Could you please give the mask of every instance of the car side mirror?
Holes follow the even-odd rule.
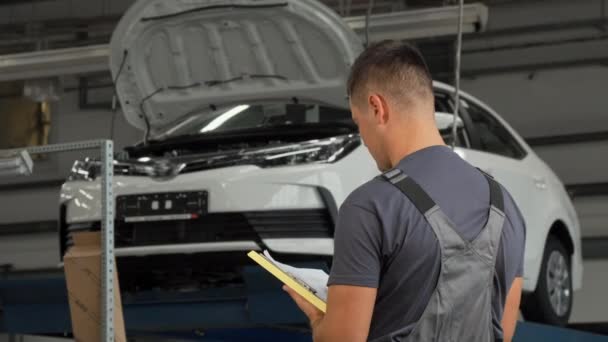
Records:
[[[454,119],[452,113],[436,112],[435,115],[435,119],[438,130],[442,132],[446,131],[451,129],[453,124]],[[457,127],[459,128],[463,128],[464,124],[461,118],[459,116],[457,119]]]

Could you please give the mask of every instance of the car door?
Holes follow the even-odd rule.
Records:
[[[540,216],[533,212],[542,197],[541,191],[545,188],[542,179],[536,179],[536,175],[530,172],[532,168],[528,152],[515,138],[496,116],[473,99],[466,97],[461,100],[462,116],[467,128],[470,138],[471,148],[465,151],[465,159],[475,166],[481,169],[496,178],[511,194],[521,211],[528,226],[535,226],[543,223],[539,222]]]

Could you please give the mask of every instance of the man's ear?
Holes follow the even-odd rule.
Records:
[[[388,122],[389,116],[389,110],[388,105],[385,99],[382,95],[375,93],[377,94],[370,94],[368,100],[368,104],[373,113],[375,119],[378,124],[384,125]]]

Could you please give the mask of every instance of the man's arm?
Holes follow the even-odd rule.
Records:
[[[522,277],[516,277],[513,282],[507,296],[505,304],[503,316],[501,324],[502,325],[504,342],[511,342],[515,332],[515,329],[519,313],[520,302],[523,282]]]
[[[338,341],[361,342],[367,341],[371,321],[376,297],[377,289],[373,288],[356,286],[334,285],[329,287],[328,293],[327,310],[325,315],[291,289],[284,287],[300,308],[309,318],[313,332],[313,342]]]
[[[314,335],[314,342],[335,341],[366,341],[369,333],[370,324],[374,308],[381,269],[381,255],[382,235],[380,222],[375,214],[370,210],[355,204],[349,204],[348,200],[341,206],[334,236],[334,252],[328,287],[327,311],[325,315],[292,291],[286,288],[294,300],[310,320]]]

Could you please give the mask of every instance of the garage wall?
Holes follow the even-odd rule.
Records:
[[[542,146],[537,146],[534,148],[538,155],[546,161],[554,170],[566,184],[602,183],[608,181],[608,161],[602,156],[608,156],[608,141],[597,141],[595,142],[587,142]]]
[[[60,264],[57,232],[58,206],[60,185],[66,177],[75,159],[87,156],[97,156],[97,151],[73,152],[47,156],[44,160],[36,161],[34,176],[0,181],[0,252],[0,265],[10,265],[14,269],[25,270],[54,269]],[[52,118],[50,143],[62,143],[83,140],[109,138],[112,112],[106,109],[79,109],[79,95],[77,91],[67,91],[59,101],[52,104]],[[116,150],[139,141],[142,135],[139,131],[131,127],[125,120],[119,110],[115,118],[115,131],[114,138]],[[94,103],[98,97],[105,100],[109,98],[107,93],[97,92],[89,100]],[[66,80],[66,86],[71,87],[71,80]],[[111,87],[105,90],[111,95]]]
[[[30,20],[50,20],[94,17],[114,15],[121,15],[135,0],[82,0],[76,1],[56,0],[54,1],[28,1],[20,4],[16,1],[13,1],[14,4],[4,6],[2,11],[0,11],[0,24],[4,24],[26,22]]]
[[[65,179],[74,160],[81,157],[90,156],[96,156],[96,150],[81,152],[73,152],[47,156],[42,160],[35,163],[33,176],[0,181],[0,229],[3,224],[56,220],[57,214],[58,192],[61,181]],[[104,109],[79,109],[78,91],[69,91],[64,94],[58,102],[51,104],[52,118],[50,138],[50,143],[62,143],[83,140],[109,138],[112,112]],[[116,150],[139,141],[142,135],[139,131],[131,127],[125,120],[119,110],[115,117],[115,133],[114,138]]]

